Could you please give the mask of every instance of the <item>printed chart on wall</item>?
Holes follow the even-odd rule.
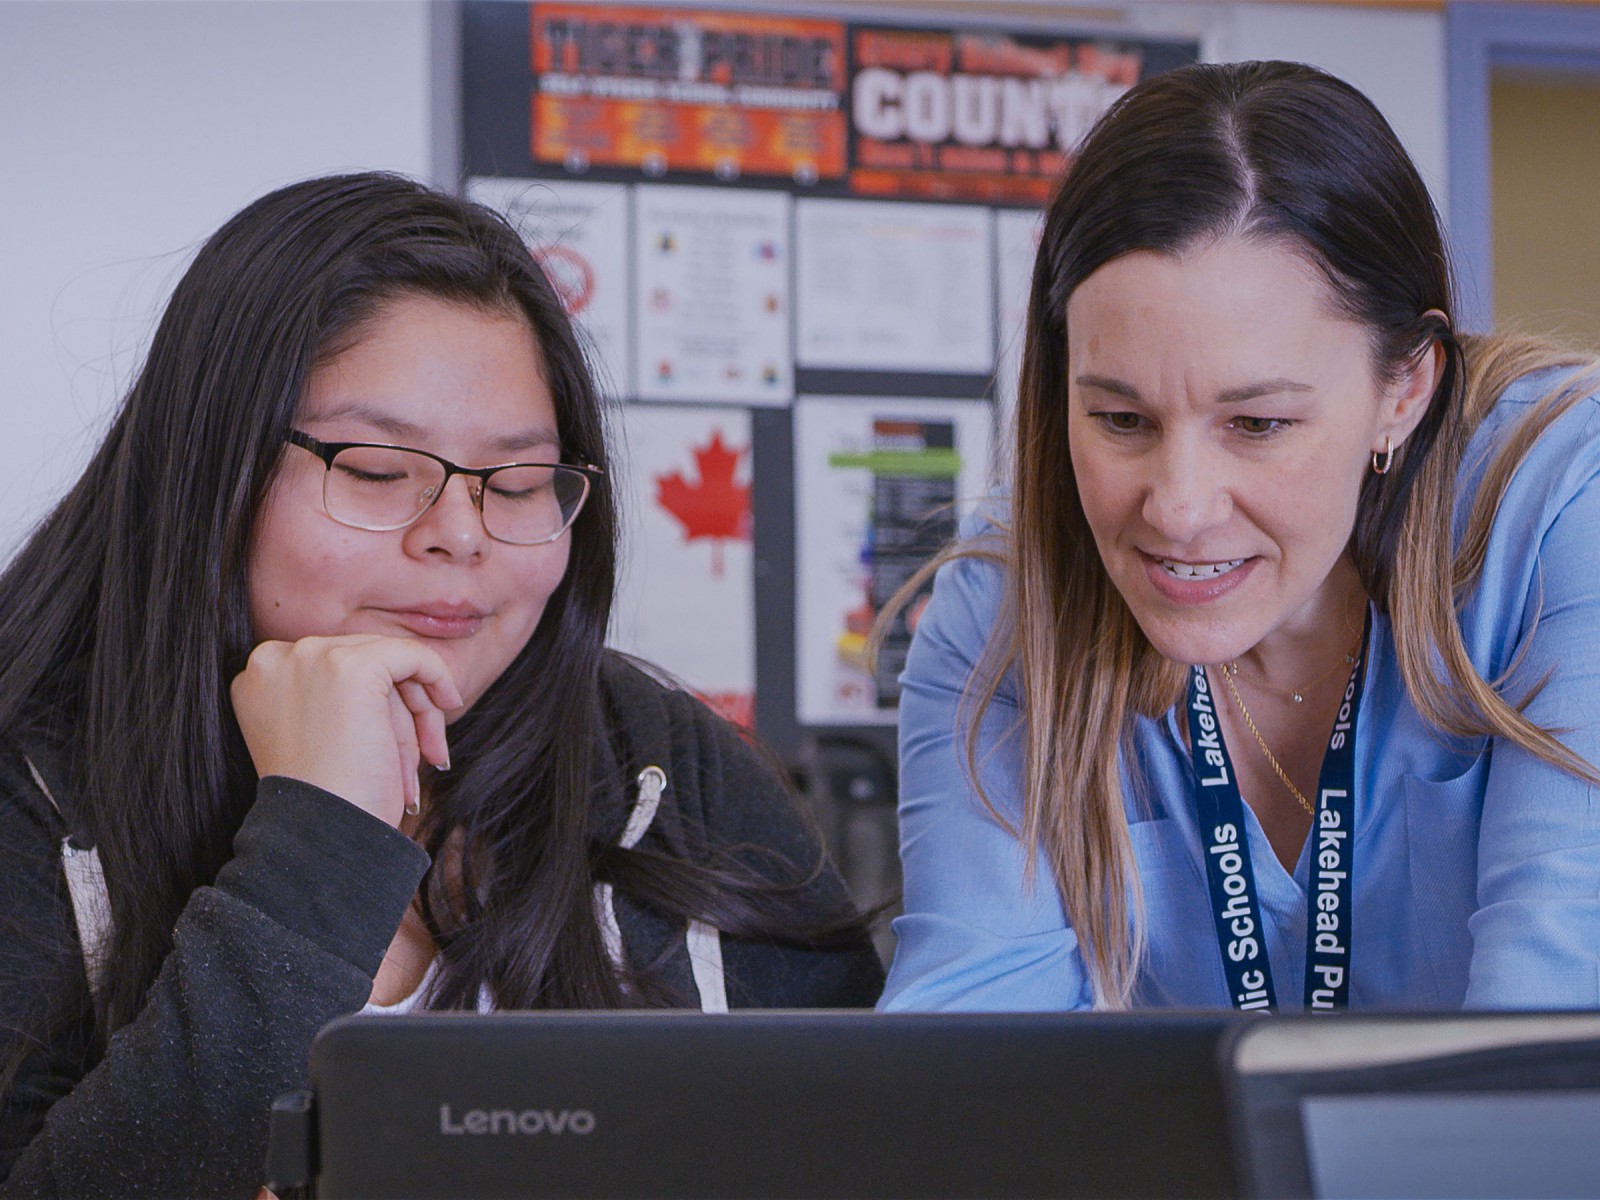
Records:
[[[797,204],[797,264],[798,360],[807,367],[986,374],[993,365],[993,282],[989,210],[968,206],[805,200]]]
[[[755,640],[751,505],[750,415],[743,409],[654,405],[623,408],[617,425],[621,434],[617,469],[623,517],[620,593],[613,614],[610,644],[666,668],[726,717],[746,727],[752,723],[755,685]]]
[[[794,396],[790,346],[790,197],[776,192],[645,186],[638,188],[635,255],[638,273],[638,394],[641,399],[708,401],[769,405],[786,405]]]
[[[629,191],[620,185],[478,177],[469,180],[468,196],[499,211],[519,230],[539,260],[586,341],[598,383],[613,398],[633,392],[629,358],[630,320],[628,265]]]
[[[866,637],[884,604],[912,574],[957,533],[959,519],[986,493],[992,409],[984,402],[805,396],[796,401],[794,439],[796,495],[796,709],[799,722],[813,725],[894,724],[898,705],[898,676],[926,594],[908,605],[884,641],[875,670],[865,661]]]

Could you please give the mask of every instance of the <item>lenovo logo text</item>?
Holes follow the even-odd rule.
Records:
[[[440,1133],[444,1135],[465,1136],[509,1135],[588,1135],[596,1128],[596,1117],[589,1110],[493,1109],[469,1109],[455,1117],[449,1104],[440,1106]]]

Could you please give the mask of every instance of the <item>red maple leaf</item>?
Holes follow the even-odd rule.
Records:
[[[678,471],[656,476],[657,503],[682,524],[686,542],[701,538],[712,539],[712,575],[719,579],[723,573],[722,547],[725,540],[749,540],[751,535],[751,485],[735,482],[734,476],[742,451],[728,448],[719,429],[714,431],[708,444],[692,448],[700,481],[691,483]]]

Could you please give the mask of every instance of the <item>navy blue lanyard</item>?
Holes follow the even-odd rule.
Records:
[[[1233,1006],[1241,1010],[1276,1009],[1277,1002],[1246,830],[1244,806],[1216,713],[1215,697],[1202,664],[1193,667],[1186,700],[1197,807],[1218,944]],[[1354,749],[1367,637],[1364,631],[1359,657],[1345,688],[1321,768],[1312,827],[1312,885],[1308,900],[1305,1007],[1316,1012],[1347,1007],[1351,980],[1351,876],[1353,867]]]

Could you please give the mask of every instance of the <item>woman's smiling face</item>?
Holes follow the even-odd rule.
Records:
[[[1350,590],[1347,550],[1363,475],[1389,438],[1397,447],[1420,418],[1433,389],[1433,356],[1391,385],[1378,378],[1368,329],[1336,313],[1328,285],[1308,262],[1281,246],[1226,237],[1173,255],[1136,251],[1091,273],[1067,302],[1069,440],[1079,497],[1105,568],[1147,637],[1162,655],[1183,663],[1218,663],[1236,658],[1279,632],[1302,632],[1329,616],[1329,604]]]

